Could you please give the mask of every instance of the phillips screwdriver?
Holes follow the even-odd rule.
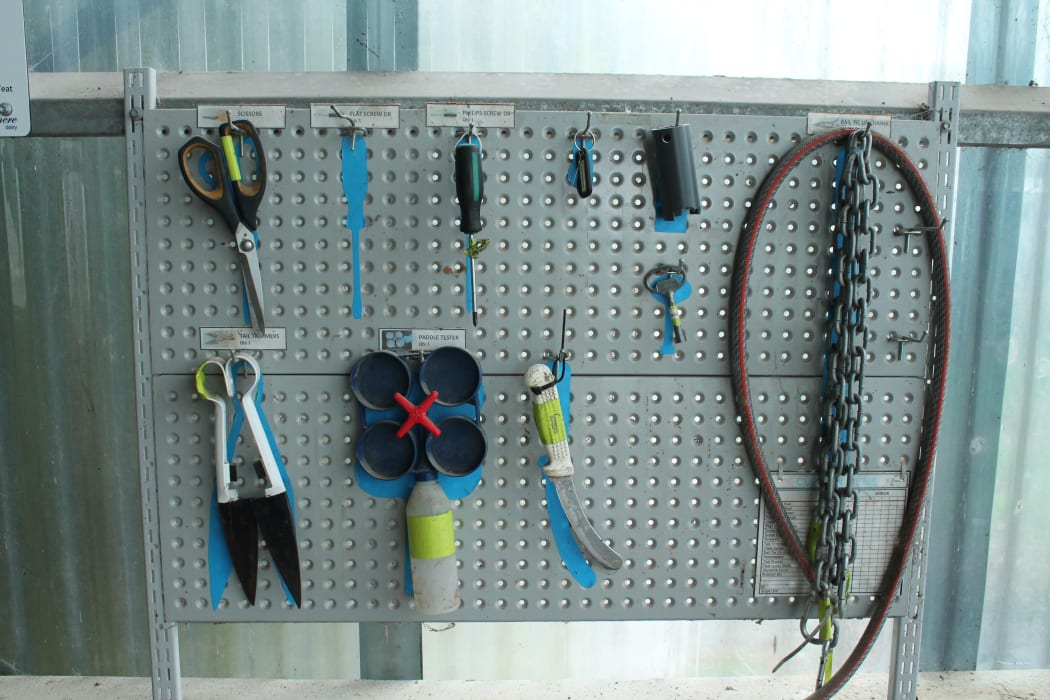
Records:
[[[475,241],[474,235],[482,230],[481,203],[483,196],[483,176],[481,162],[482,154],[480,138],[475,135],[472,123],[457,143],[454,150],[456,188],[460,211],[460,231],[467,236],[466,244],[468,287],[468,309],[471,313],[474,326],[478,325],[478,317],[475,272],[475,258],[488,244],[488,239]]]

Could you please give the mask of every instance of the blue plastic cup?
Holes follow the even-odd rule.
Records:
[[[378,479],[387,480],[396,479],[408,472],[416,463],[418,455],[418,447],[415,435],[410,431],[399,439],[396,435],[400,427],[400,422],[392,420],[377,421],[363,431],[358,441],[356,451],[358,461],[367,473]]]
[[[350,387],[357,400],[365,407],[376,410],[385,410],[397,406],[394,396],[395,392],[407,396],[411,383],[411,373],[406,363],[397,355],[388,351],[375,351],[366,354],[359,359],[352,368],[350,378]]]
[[[429,434],[426,439],[425,448],[428,461],[439,472],[452,477],[464,476],[481,466],[487,453],[487,440],[483,430],[474,420],[463,416],[449,416],[438,422],[437,427],[442,431],[440,435]]]
[[[446,345],[433,351],[424,360],[419,371],[420,384],[427,396],[437,390],[438,396],[436,402],[441,405],[452,406],[463,404],[473,400],[481,387],[482,373],[480,365],[471,353],[461,348]]]

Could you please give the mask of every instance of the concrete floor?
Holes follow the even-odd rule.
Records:
[[[389,681],[320,681],[237,679],[183,679],[183,694],[186,700],[226,700],[237,697],[265,698],[269,700],[326,700],[351,697],[361,700],[433,700],[450,697],[459,700],[533,700],[537,698],[584,700],[636,700],[640,697],[652,700],[703,700],[725,698],[741,700],[780,700],[806,697],[808,681],[799,676],[618,681],[427,681],[411,682]],[[934,673],[920,674],[919,696],[923,700],[1045,700],[1050,698],[1050,670]],[[27,676],[0,677],[0,700],[140,700],[151,696],[150,680],[141,678]],[[836,697],[846,700],[879,700],[886,697],[886,676],[882,674],[860,674]]]

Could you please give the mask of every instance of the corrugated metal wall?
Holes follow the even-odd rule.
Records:
[[[893,0],[864,4],[824,0],[801,3],[740,0],[725,2],[606,0],[571,3],[548,0],[477,2],[473,0],[420,0],[420,68],[433,71],[556,72],[689,75],[916,82],[964,79],[971,0]]]
[[[149,674],[130,357],[130,322],[122,139],[44,139],[0,140],[0,389],[6,399],[0,413],[0,673]],[[978,663],[983,667],[1049,666],[1046,543],[1050,510],[1040,505],[1050,485],[1038,457],[1050,451],[1039,416],[1050,373],[1041,329],[1046,312],[1047,154],[963,153],[956,233],[956,288],[962,291],[984,279],[979,291],[959,295],[968,333],[997,327],[995,336],[978,336],[952,368],[958,410],[944,432],[957,449],[941,462],[937,498],[942,514],[967,525],[933,530],[945,567],[931,569],[928,609],[939,621],[970,620],[974,629],[929,624],[923,650],[928,668]],[[564,5],[547,0],[495,3],[419,0],[419,67],[425,70],[650,73],[924,82],[932,79],[1018,81],[1025,70],[1048,85],[1048,2],[975,2],[972,25],[969,0],[896,1],[862,8],[829,0],[798,7],[746,0],[715,9],[684,1],[647,5],[620,0]],[[394,61],[386,22],[399,3],[311,0],[303,2],[214,0],[27,0],[25,9],[29,63],[37,71],[109,71],[147,65],[162,71],[336,71]],[[581,623],[569,625],[473,626],[423,635],[427,678],[576,677],[765,673],[770,658],[795,638],[788,627],[742,623]],[[357,625],[193,625],[180,630],[184,674],[355,678],[358,654]],[[987,72],[992,57],[1018,54],[1018,26],[1029,32],[1035,56],[1003,73]],[[981,277],[989,235],[1009,244],[993,248],[1003,264]],[[949,584],[966,561],[974,563],[962,593]],[[609,643],[630,640],[631,664]],[[982,452],[990,435],[999,444]]]
[[[134,407],[124,139],[0,139],[0,213],[4,225],[0,234],[0,390],[5,398],[0,410],[0,673],[150,675]],[[126,67],[149,66],[161,71],[342,71],[347,67],[347,4],[342,0],[227,2],[211,0],[61,0],[42,2],[24,2],[28,60],[35,71],[118,71]],[[358,625],[186,625],[180,632],[183,673],[192,676],[323,677],[355,678],[358,673]]]
[[[1002,412],[1002,429],[996,463],[985,604],[981,621],[981,636],[978,663],[982,669],[1050,668],[1050,548],[1047,534],[1050,530],[1050,470],[1047,465],[1050,443],[1045,411],[1050,403],[1050,162],[1049,150],[1026,152],[1019,195],[1016,274],[1012,289],[1002,291],[1012,297]],[[1031,77],[1038,85],[1050,85],[1050,4],[1044,1],[1023,15],[1034,31]]]

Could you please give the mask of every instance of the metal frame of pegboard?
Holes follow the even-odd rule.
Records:
[[[756,594],[759,496],[737,438],[725,355],[724,308],[736,234],[750,191],[776,157],[806,133],[806,111],[829,111],[825,106],[765,103],[729,115],[692,94],[669,102],[620,85],[616,97],[601,96],[574,79],[575,98],[563,85],[517,79],[514,94],[469,95],[470,100],[514,103],[515,126],[486,129],[486,232],[494,241],[477,266],[482,323],[476,333],[465,316],[451,173],[453,130],[426,125],[427,95],[386,100],[401,107],[400,129],[374,132],[369,141],[374,167],[364,251],[365,319],[349,319],[345,239],[337,185],[338,131],[311,128],[309,105],[340,93],[338,76],[311,79],[316,93],[208,96],[172,94],[158,103],[155,72],[138,68],[125,74],[139,428],[155,697],[180,697],[177,622],[420,621],[400,587],[403,570],[400,506],[356,490],[349,450],[359,423],[345,382],[352,361],[378,344],[378,327],[463,327],[484,369],[488,400],[483,416],[491,451],[480,490],[457,503],[457,535],[464,606],[452,619],[470,621],[646,619],[793,618],[801,614],[804,596],[788,591]],[[183,190],[173,155],[195,127],[197,103],[280,103],[287,107],[287,128],[262,134],[274,158],[264,229],[286,260],[269,268],[277,324],[287,328],[287,349],[264,353],[271,416],[304,509],[298,526],[309,579],[302,611],[283,605],[272,571],[261,571],[261,603],[253,608],[231,596],[217,612],[204,604],[207,576],[201,571],[210,411],[193,394],[191,371],[206,355],[195,332],[202,326],[236,325],[240,309],[221,299],[231,291],[222,265],[200,266],[201,258],[218,255],[219,228]],[[594,590],[581,590],[562,569],[548,534],[536,461],[543,451],[530,430],[522,370],[557,347],[561,308],[571,306],[568,346],[573,353],[573,426],[580,492],[599,532],[627,555],[625,573],[601,574]],[[773,441],[786,478],[804,482],[804,443],[792,444],[793,426],[813,423],[819,376],[819,273],[790,257],[815,246],[813,216],[783,221],[799,228],[798,253],[771,248],[769,324],[753,332],[755,388],[771,425],[785,426]],[[686,235],[655,233],[644,141],[648,129],[673,123],[675,107],[692,126],[703,202]],[[871,357],[867,403],[884,430],[871,465],[887,478],[908,475],[908,437],[918,422],[903,398],[922,393],[924,350],[895,355],[882,343]],[[957,85],[934,84],[927,105],[894,112],[894,137],[921,161],[945,212],[950,211],[955,174],[952,111],[958,109]],[[668,356],[657,352],[663,317],[639,281],[646,265],[686,257],[696,290],[684,306],[687,345]],[[891,697],[914,696],[923,577],[921,545],[893,614],[897,625]],[[875,314],[896,319],[901,333],[922,329],[924,304],[922,262],[890,268],[889,245],[881,258],[887,272],[909,284],[875,301]],[[572,134],[589,110],[599,133],[598,190],[588,201],[573,197],[563,177]],[[827,179],[825,162],[799,172],[801,192]],[[860,591],[846,608],[850,617],[864,617],[873,599]],[[792,290],[801,283],[809,314],[794,319]],[[382,103],[378,92],[364,99],[347,90],[340,102]],[[820,195],[806,195],[801,211],[819,209]]]

